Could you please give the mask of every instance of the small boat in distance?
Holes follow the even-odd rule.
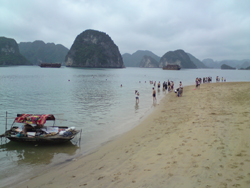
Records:
[[[60,68],[61,66],[61,64],[59,63],[41,63],[40,66],[42,68]]]
[[[168,65],[163,67],[162,69],[165,70],[180,70],[181,68],[179,65],[175,64],[168,64]]]
[[[73,139],[80,131],[75,129],[75,127],[57,126],[54,125],[55,123],[55,116],[52,114],[17,114],[17,116],[12,124],[11,128],[7,131],[7,123],[6,124],[6,131],[4,134],[0,135],[0,137],[5,137],[12,141],[21,142],[45,143],[60,143],[67,142]],[[47,126],[44,126],[47,120],[49,120],[53,121],[53,125]],[[15,123],[20,124],[15,126],[14,125]],[[7,117],[6,117],[6,121],[7,121]],[[6,115],[7,116],[7,112]]]

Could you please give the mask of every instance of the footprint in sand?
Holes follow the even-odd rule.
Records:
[[[221,182],[220,184],[220,188],[227,188],[227,186],[228,188],[227,183]]]
[[[97,179],[100,180],[104,178],[104,176],[100,177]]]
[[[84,184],[78,185],[81,186],[86,186],[88,184],[86,183]]]
[[[169,173],[168,176],[171,177],[174,175],[171,173]]]
[[[234,164],[230,164],[229,167],[233,169],[238,168],[238,166]]]
[[[242,175],[235,178],[237,180],[241,180],[245,178],[246,177]]]
[[[224,149],[224,147],[217,147],[217,149]]]
[[[234,184],[233,187],[241,187],[241,185],[239,184]]]
[[[197,154],[197,155],[192,154],[193,157],[197,157],[201,156],[201,154]]]

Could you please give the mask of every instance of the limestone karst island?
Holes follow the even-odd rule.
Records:
[[[118,48],[112,40],[106,33],[94,30],[86,30],[77,36],[67,55],[65,59],[65,65],[69,67],[76,67],[97,68],[123,68],[124,66],[123,60]]]

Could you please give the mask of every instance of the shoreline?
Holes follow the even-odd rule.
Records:
[[[250,163],[245,157],[250,156],[247,142],[244,140],[244,148],[236,152],[233,146],[237,143],[232,143],[229,138],[237,136],[243,131],[245,136],[241,139],[246,139],[246,135],[250,132],[247,122],[249,122],[250,108],[245,105],[245,103],[249,105],[250,100],[246,93],[250,88],[250,82],[229,82],[225,83],[216,83],[202,84],[200,89],[194,90],[196,86],[186,86],[182,97],[177,97],[174,92],[168,94],[161,99],[160,104],[155,107],[152,112],[143,118],[138,125],[131,130],[112,139],[85,156],[82,156],[62,165],[56,166],[52,169],[15,186],[18,187],[100,187],[161,187],[165,185],[172,187],[213,187],[221,185],[232,185],[249,185],[250,170],[247,170]],[[246,116],[243,121],[237,122],[235,114],[237,112],[239,116],[241,111]],[[227,122],[231,126],[225,127]],[[240,97],[243,92],[244,98]],[[219,155],[218,159],[213,156]],[[243,103],[239,106],[237,102]],[[244,158],[244,160],[239,161],[237,160]],[[232,135],[237,132],[238,135]],[[243,128],[241,124],[245,124]],[[234,141],[238,143],[236,138]]]

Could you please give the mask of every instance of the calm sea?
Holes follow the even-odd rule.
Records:
[[[139,121],[154,108],[152,100],[152,86],[149,81],[161,82],[161,88],[157,93],[158,104],[160,99],[168,93],[162,92],[162,85],[163,81],[172,80],[177,87],[180,80],[185,85],[194,85],[194,81],[196,77],[202,77],[211,76],[214,83],[216,76],[225,77],[227,82],[244,81],[250,81],[250,71],[240,70],[196,69],[189,70],[185,69],[178,71],[171,71],[159,69],[143,68],[107,69],[60,68],[41,68],[37,66],[18,66],[16,67],[0,67],[0,134],[5,133],[6,111],[8,112],[7,117],[8,128],[10,127],[17,113],[53,114],[57,117],[56,125],[60,125],[74,127],[78,129],[82,129],[82,133],[77,136],[72,142],[61,145],[46,145],[14,143],[2,138],[0,145],[0,187],[8,187],[11,183],[28,178],[30,174],[34,174],[52,166],[60,164],[70,160],[77,156],[86,154],[103,143],[131,129],[138,124]],[[139,104],[135,104],[135,90],[139,90],[140,98]]]

